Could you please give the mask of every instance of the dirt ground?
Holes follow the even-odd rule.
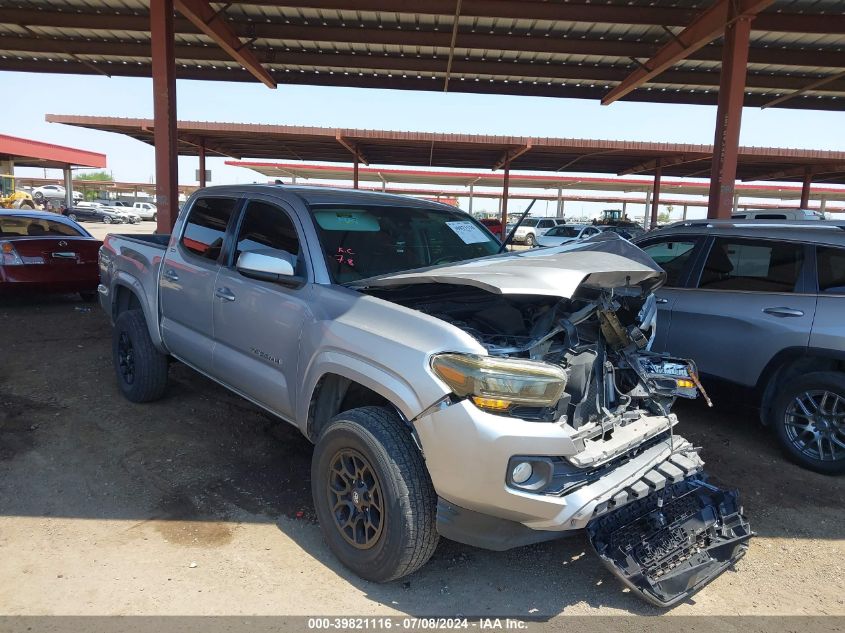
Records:
[[[339,565],[322,542],[309,495],[310,444],[296,432],[181,365],[173,364],[167,398],[154,404],[135,405],[119,397],[112,374],[109,324],[99,309],[68,297],[1,300],[0,306],[0,614],[215,614],[354,615],[401,614],[549,616],[561,614],[657,614],[661,612],[637,599],[600,565],[582,536],[495,554],[443,540],[430,564],[407,579],[382,585],[359,580]],[[759,428],[751,412],[737,413],[725,405],[710,411],[698,402],[677,407],[682,420],[680,432],[702,447],[708,470],[718,481],[738,487],[756,536],[746,557],[691,600],[670,610],[673,615],[742,614],[845,615],[845,529],[842,479],[810,473],[784,461],[771,437]]]

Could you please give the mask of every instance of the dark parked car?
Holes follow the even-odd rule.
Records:
[[[63,209],[62,214],[66,216],[71,220],[75,222],[100,222],[108,224],[114,223],[119,224],[129,222],[126,216],[101,206],[76,206]]]
[[[733,220],[729,221],[686,221],[653,232],[636,241],[667,273],[667,283],[657,291],[658,325],[653,351],[671,350],[673,354],[694,359],[705,378],[705,384],[726,384],[760,409],[762,421],[771,427],[788,455],[802,465],[822,473],[845,473],[845,331],[842,318],[845,307],[845,224],[837,222],[800,221]]]
[[[64,217],[45,212],[0,211],[0,294],[21,290],[54,293],[78,292],[84,300],[94,300],[97,295],[96,290],[99,282],[98,253],[101,243],[81,227]]]

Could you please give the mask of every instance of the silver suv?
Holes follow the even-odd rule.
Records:
[[[845,327],[841,318],[845,311],[845,223],[821,222],[730,221],[692,221],[675,224],[649,234],[636,242],[667,272],[667,283],[657,292],[659,309],[654,351],[669,350],[674,354],[694,359],[704,377],[738,386],[760,407],[762,421],[773,429],[787,454],[801,465],[825,474],[845,472]]]

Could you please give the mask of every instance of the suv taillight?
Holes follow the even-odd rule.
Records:
[[[24,263],[18,254],[12,243],[8,241],[2,241],[0,244],[0,265],[8,266],[17,265],[22,265]]]

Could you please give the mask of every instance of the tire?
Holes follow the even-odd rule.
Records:
[[[139,308],[122,312],[117,318],[113,332],[112,352],[114,368],[119,388],[128,400],[139,403],[153,401],[161,398],[166,390],[168,375],[168,360],[166,355],[158,351],[153,345],[143,313]]]
[[[90,292],[89,290],[84,292],[79,292],[80,297],[83,302],[90,303],[95,303],[98,299],[98,294],[96,291]]]
[[[810,373],[799,377],[780,387],[772,409],[772,421],[774,430],[783,450],[791,460],[808,469],[825,474],[837,474],[845,472],[845,374],[831,371]],[[819,416],[818,409],[829,414]],[[808,418],[805,411],[811,414]]]
[[[110,216],[103,216],[102,221],[106,224],[111,224],[112,222],[112,220]]]
[[[38,191],[32,194],[32,195],[34,199],[40,203],[44,198],[45,197],[43,193],[44,192]]]
[[[157,220],[157,215],[158,214],[154,213],[152,219],[152,221],[156,222]]]
[[[78,220],[76,215],[72,213],[67,216],[70,220],[78,223]]]
[[[526,246],[533,248],[534,247],[536,243],[536,239],[533,233],[528,233],[525,238],[525,242]]]
[[[362,578],[377,582],[388,582],[412,573],[425,564],[435,551],[439,538],[436,528],[436,496],[422,456],[397,413],[384,408],[371,406],[350,410],[336,416],[322,434],[314,451],[311,473],[313,499],[322,533],[330,549],[343,564]],[[336,502],[344,503],[340,495],[330,491],[330,482],[339,490],[344,479],[344,471],[332,468],[342,460],[356,466],[356,474],[365,473],[357,480],[370,484],[365,488],[346,485],[346,489],[352,491],[344,507],[335,512]],[[357,516],[370,519],[370,527],[362,526],[360,520],[342,531],[341,521]],[[362,507],[353,505],[357,499],[362,499]],[[350,541],[356,536],[360,542],[357,546]],[[375,501],[381,501],[381,514]],[[353,496],[358,489],[360,496]]]

